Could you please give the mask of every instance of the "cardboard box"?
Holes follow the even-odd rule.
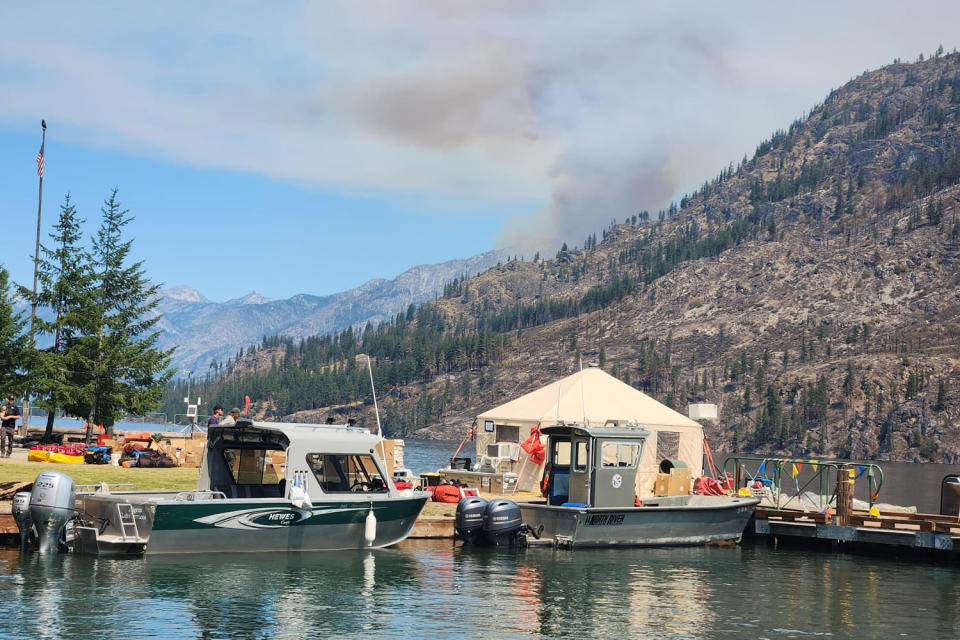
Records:
[[[690,493],[691,487],[691,474],[689,469],[683,469],[673,468],[669,474],[659,473],[656,480],[654,491],[654,495],[659,496],[663,496],[686,495]]]
[[[669,476],[669,486],[668,495],[686,495],[690,493],[691,489],[691,474],[690,469],[684,468],[683,469],[673,468]]]
[[[663,496],[668,495],[670,474],[658,473],[656,479],[653,494],[656,496]]]

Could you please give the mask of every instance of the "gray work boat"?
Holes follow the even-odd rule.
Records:
[[[759,500],[739,497],[687,495],[646,498],[636,507],[635,498],[637,469],[648,432],[640,427],[587,427],[575,425],[557,425],[541,429],[548,438],[548,477],[546,481],[546,501],[518,503],[523,525],[542,540],[560,546],[580,547],[696,545],[724,542],[738,542]]]
[[[18,524],[29,515],[40,538],[40,551],[49,553],[66,544],[69,532],[75,552],[109,555],[180,553],[311,551],[385,547],[408,538],[429,493],[396,489],[379,453],[381,440],[365,430],[343,425],[304,425],[239,420],[236,425],[211,428],[195,491],[113,492],[102,490],[74,494],[72,480],[63,473],[42,471],[29,498],[29,513],[18,513]]]

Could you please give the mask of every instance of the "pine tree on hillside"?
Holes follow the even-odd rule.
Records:
[[[37,332],[50,335],[53,339],[49,348],[35,352],[32,387],[40,398],[38,404],[48,411],[44,440],[48,442],[52,439],[54,416],[58,408],[77,401],[71,373],[81,368],[78,337],[81,331],[81,310],[91,299],[90,255],[78,244],[81,238],[80,226],[84,221],[79,218],[68,193],[51,236],[52,248],[42,245],[38,266],[39,289],[36,301],[37,306],[52,310],[53,320],[36,319]],[[20,285],[19,290],[21,297],[32,298],[32,291]]]
[[[28,337],[24,334],[23,330],[25,323],[21,313],[14,313],[10,288],[8,272],[0,265],[0,388],[6,394],[20,394],[25,388],[26,376],[22,372],[29,353]]]
[[[92,244],[93,299],[83,310],[83,381],[79,387],[81,394],[70,412],[88,416],[87,442],[91,441],[93,424],[102,424],[110,433],[116,420],[127,413],[144,414],[159,405],[164,385],[169,381],[174,371],[169,368],[172,352],[158,349],[156,345],[159,334],[154,328],[159,319],[153,312],[159,301],[157,294],[159,286],[146,281],[142,261],[127,265],[132,240],[122,240],[123,229],[133,219],[120,206],[115,188],[102,207],[102,220]]]

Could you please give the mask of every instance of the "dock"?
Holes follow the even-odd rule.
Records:
[[[777,545],[783,544],[810,545],[837,551],[860,552],[906,552],[913,551],[932,552],[955,560],[960,558],[960,523],[956,517],[931,514],[911,514],[882,512],[877,516],[855,511],[850,514],[849,524],[837,524],[838,518],[822,513],[813,513],[791,510],[761,508],[756,510],[753,531],[755,535]]]

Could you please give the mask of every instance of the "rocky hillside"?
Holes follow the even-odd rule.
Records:
[[[163,332],[159,343],[162,348],[177,347],[173,364],[178,370],[186,368],[204,376],[213,361],[224,365],[246,346],[260,341],[263,336],[281,335],[299,338],[336,331],[352,326],[363,327],[367,322],[380,323],[413,304],[419,304],[432,299],[442,291],[445,283],[455,278],[476,274],[506,259],[505,251],[491,251],[479,255],[432,265],[420,265],[409,269],[392,280],[376,279],[350,290],[326,296],[301,294],[285,300],[271,300],[256,292],[222,303],[213,303],[188,285],[161,290],[162,300],[156,311],[163,316],[158,326]]]
[[[660,213],[624,212],[625,221],[548,260],[510,261],[477,277],[451,283],[426,317],[445,337],[435,344],[410,332],[410,350],[395,349],[377,363],[394,368],[393,360],[417,357],[422,377],[389,385],[387,427],[403,433],[459,435],[478,412],[575,370],[579,359],[589,360],[682,411],[689,401],[704,400],[721,406],[721,422],[708,430],[715,447],[806,455],[957,462],[960,458],[960,270],[960,56],[953,54],[910,64],[895,64],[863,75],[832,93],[804,117],[759,145],[754,156],[727,167],[680,203]],[[313,411],[321,416],[332,408],[321,398]],[[368,412],[369,404],[345,404],[351,411]],[[294,350],[282,366],[298,366]],[[471,334],[482,346],[472,351]]]

